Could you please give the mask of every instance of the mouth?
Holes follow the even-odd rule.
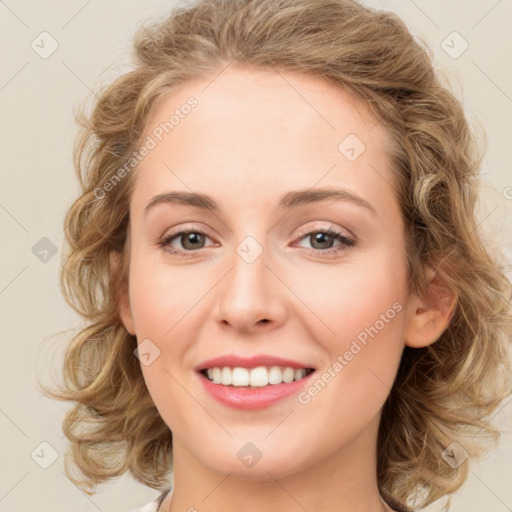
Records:
[[[232,353],[219,356],[202,362],[195,369],[204,391],[211,397],[225,406],[241,410],[255,410],[270,407],[286,399],[290,399],[310,383],[315,371],[311,361],[290,359],[270,354],[259,354],[250,356]]]
[[[289,383],[302,380],[315,371],[313,368],[294,368],[290,366],[274,366],[258,366],[253,368],[222,366],[216,366],[199,370],[198,371],[201,376],[213,383],[232,388],[258,389],[259,388],[276,386],[285,383]]]

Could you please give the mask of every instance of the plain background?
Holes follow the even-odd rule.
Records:
[[[63,474],[63,460],[67,444],[61,430],[62,417],[69,405],[44,398],[35,387],[36,376],[48,375],[47,364],[56,366],[57,358],[46,351],[51,340],[66,341],[73,332],[56,334],[66,329],[76,329],[83,323],[61,296],[58,283],[64,214],[80,190],[72,167],[72,151],[76,130],[72,110],[93,90],[121,72],[129,54],[132,35],[141,21],[166,15],[174,3],[168,0],[109,1],[89,0],[5,1],[0,1],[0,131],[2,147],[0,154],[0,221],[2,248],[0,255],[0,321],[2,341],[0,405],[0,511],[82,511],[125,512],[154,498],[158,493],[126,476],[104,486],[91,499],[76,487]],[[512,30],[512,4],[511,0],[433,1],[420,0],[374,1],[365,3],[398,12],[415,35],[423,38],[433,51],[437,69],[442,70],[455,93],[463,102],[471,123],[480,122],[488,137],[487,153],[482,170],[484,182],[479,217],[482,226],[497,245],[512,257],[512,176],[510,162],[510,144],[512,108]],[[499,448],[472,466],[469,480],[454,498],[452,512],[504,512],[512,510],[511,468],[512,464],[512,401],[505,403],[495,417],[496,424],[506,430]],[[40,32],[48,32],[59,47],[45,59],[30,46],[39,44],[39,53],[51,49],[51,39]],[[50,462],[53,448],[58,459],[46,469],[40,466]],[[430,512],[441,510],[440,502],[429,507]]]

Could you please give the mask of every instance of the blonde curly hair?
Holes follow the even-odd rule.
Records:
[[[346,90],[368,106],[393,139],[392,155],[406,230],[409,287],[422,294],[428,291],[425,268],[432,267],[457,300],[450,326],[435,343],[424,348],[405,348],[394,386],[384,406],[378,438],[378,484],[381,490],[405,503],[415,499],[415,505],[424,506],[457,490],[468,476],[469,460],[455,468],[445,462],[441,453],[453,442],[459,443],[472,458],[483,454],[486,439],[499,440],[499,431],[488,419],[511,392],[510,343],[512,335],[511,282],[506,278],[504,256],[488,250],[476,216],[481,156],[459,101],[435,74],[430,51],[410,34],[404,22],[394,13],[369,9],[351,0],[201,0],[193,5],[176,7],[166,19],[146,24],[134,35],[135,66],[103,89],[90,114],[78,113],[81,130],[75,146],[75,167],[82,191],[65,217],[65,234],[69,249],[62,262],[61,288],[66,300],[88,323],[74,336],[66,350],[63,369],[64,385],[43,392],[54,398],[76,402],[64,417],[63,430],[71,444],[68,454],[82,475],[76,479],[66,463],[67,477],[93,495],[95,485],[128,472],[141,483],[161,491],[167,487],[172,464],[172,434],[160,416],[145,385],[139,361],[134,354],[136,339],[126,331],[119,317],[120,290],[126,290],[130,251],[126,239],[134,172],[127,173],[115,186],[105,187],[139,147],[149,118],[164,95],[193,79],[214,77],[228,64],[310,74]],[[111,266],[110,254],[120,255],[121,266]]]

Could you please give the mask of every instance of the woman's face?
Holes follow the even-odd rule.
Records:
[[[137,336],[141,366],[147,387],[162,417],[172,431],[175,453],[215,470],[251,478],[287,475],[338,457],[374,452],[381,409],[391,389],[405,342],[408,302],[403,224],[383,128],[356,106],[351,96],[315,78],[274,72],[227,69],[212,80],[194,81],[167,96],[152,116],[144,138],[147,151],[137,169],[130,209],[130,251],[129,295],[121,314],[126,329]],[[209,372],[216,380],[253,378],[254,389],[211,382],[198,369],[206,367],[227,367]],[[163,195],[178,192],[192,199],[185,201]],[[221,356],[242,358],[212,363],[207,361]],[[210,201],[193,200],[193,194],[208,195]],[[263,385],[268,377],[286,382]],[[316,370],[303,378],[299,368]],[[319,193],[325,189],[336,192],[336,196]],[[247,361],[258,355],[268,359]]]

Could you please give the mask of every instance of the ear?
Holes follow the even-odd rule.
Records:
[[[129,295],[126,284],[124,282],[120,291],[119,292],[119,308],[118,312],[121,320],[125,328],[131,335],[135,335],[134,322],[129,299]],[[118,271],[121,264],[121,252],[113,251],[109,253],[110,265],[114,272]]]
[[[428,291],[427,297],[420,297],[415,293],[410,296],[406,315],[405,338],[405,344],[410,347],[417,348],[428,346],[438,340],[449,325],[454,312],[457,296],[448,289],[446,285],[435,271],[429,267],[427,271]]]

